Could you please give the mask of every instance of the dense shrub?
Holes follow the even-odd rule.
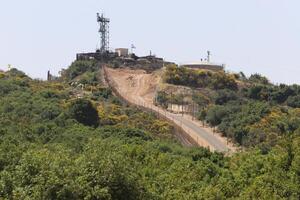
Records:
[[[86,72],[94,72],[99,68],[97,62],[98,61],[92,60],[77,60],[72,63],[69,68],[63,71],[62,76],[67,79],[70,80],[74,79],[76,77],[85,73]]]
[[[69,113],[71,117],[75,119],[79,122],[85,125],[92,126],[98,126],[99,122],[99,118],[98,113],[96,109],[89,100],[83,99],[79,99],[71,103],[69,110]]]
[[[261,75],[256,73],[257,74],[252,74],[249,78],[248,80],[255,83],[262,84],[269,84],[269,80],[265,77]]]
[[[294,108],[300,108],[300,95],[296,95],[298,96],[292,96],[288,97],[287,101],[286,101],[288,106],[290,106]]]
[[[224,128],[224,132],[236,136],[243,135],[243,142],[250,146],[254,143],[260,143],[259,147],[227,156],[201,148],[186,148],[171,140],[172,127],[166,122],[139,110],[114,104],[111,95],[102,94],[108,98],[100,98],[95,102],[100,116],[114,119],[117,123],[94,128],[70,119],[70,112],[75,119],[77,113],[86,121],[90,108],[92,115],[96,114],[88,96],[84,99],[73,100],[67,84],[58,88],[52,83],[31,81],[24,77],[27,84],[20,84],[24,80],[14,81],[14,77],[0,79],[0,87],[7,90],[0,94],[0,199],[106,199],[110,200],[127,199],[162,199],[166,200],[187,199],[299,199],[300,161],[300,139],[299,135],[300,113],[299,109],[292,109],[285,107],[270,107],[268,103],[240,99],[228,101],[222,105],[209,105],[203,115]],[[281,134],[275,144],[263,143],[267,138],[272,138],[279,130]]]
[[[236,90],[237,88],[237,83],[235,80],[234,76],[227,74],[224,72],[215,72],[199,70],[191,69],[183,67],[179,67],[171,65],[166,68],[165,76],[164,78],[167,83],[169,83],[177,85],[182,85],[199,88],[204,87],[209,87],[215,89],[227,89]]]
[[[230,90],[218,90],[216,94],[213,98],[214,98],[215,104],[220,105],[222,105],[230,101],[232,101],[238,99],[238,97],[236,93]]]

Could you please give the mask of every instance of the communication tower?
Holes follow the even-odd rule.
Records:
[[[99,15],[101,14],[97,13],[97,22],[99,23],[100,29],[99,27],[99,31],[101,38],[101,42],[100,53],[104,53],[108,51],[109,51],[109,26],[110,20],[109,18],[105,18],[103,14]]]

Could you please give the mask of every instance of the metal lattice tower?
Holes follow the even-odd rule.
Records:
[[[110,20],[109,18],[105,18],[103,14],[99,15],[99,13],[97,13],[97,22],[98,22],[100,27],[99,32],[101,36],[101,42],[100,53],[104,53],[108,51],[109,51],[109,24]]]

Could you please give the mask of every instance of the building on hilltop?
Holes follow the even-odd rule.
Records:
[[[195,69],[200,69],[216,71],[220,71],[224,70],[225,66],[224,64],[218,64],[205,61],[201,61],[199,62],[194,62],[184,63],[180,64],[180,67],[185,67]]]
[[[128,57],[129,56],[129,52],[128,48],[117,48],[116,50],[115,48],[115,53],[120,57]]]
[[[199,61],[193,62],[183,63],[178,66],[182,67],[186,67],[194,69],[200,69],[216,71],[221,71],[225,69],[225,64],[221,64],[213,63],[210,61],[210,55],[211,57],[210,51],[207,51],[207,57],[206,59],[202,59]]]
[[[97,22],[99,23],[99,27],[100,41],[101,47],[94,52],[82,53],[78,53],[76,56],[76,60],[96,60],[105,63],[112,64],[116,66],[120,66],[137,67],[135,68],[143,67],[147,67],[153,69],[162,68],[164,64],[163,58],[156,57],[154,54],[153,56],[150,50],[150,55],[140,57],[134,54],[133,49],[137,48],[133,45],[131,45],[131,54],[128,48],[116,48],[115,51],[111,51],[109,45],[109,28],[110,20],[109,18],[105,18],[103,14],[97,13]]]

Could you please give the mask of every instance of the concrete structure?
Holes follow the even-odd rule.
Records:
[[[209,51],[207,51],[207,58],[205,59],[201,59],[201,61],[195,62],[186,63],[180,64],[180,67],[186,67],[194,69],[202,69],[206,70],[219,71],[224,70],[225,66],[225,64],[219,64],[213,63],[210,61],[211,56],[211,52]]]
[[[95,59],[99,61],[110,61],[116,58],[118,56],[113,52],[109,52],[101,53],[98,49],[96,52],[88,53],[80,53],[76,54],[76,60],[91,60]]]
[[[94,59],[101,53],[92,52],[94,53],[78,53],[76,56],[76,60],[89,60]]]
[[[163,58],[160,58],[153,55],[150,55],[146,56],[140,57],[140,59],[146,59],[152,62],[163,62]]]
[[[130,51],[126,48],[118,48],[116,49],[115,50],[115,51],[119,57],[126,57],[130,54],[128,52]]]
[[[185,105],[177,104],[173,104],[169,103],[168,106],[167,110],[174,113],[192,113],[193,109],[191,105]]]
[[[180,67],[186,67],[194,69],[202,69],[215,71],[219,71],[224,70],[225,66],[224,64],[219,64],[213,63],[206,61],[201,61],[199,62],[193,62],[180,64]]]

